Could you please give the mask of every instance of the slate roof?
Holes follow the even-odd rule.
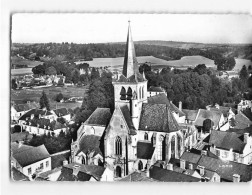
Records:
[[[12,179],[15,181],[30,181],[29,177],[28,177],[14,167],[12,167],[11,170]]]
[[[171,111],[179,114],[180,118],[182,116],[185,116],[185,113],[183,111],[179,110],[180,109],[173,104],[174,103],[169,102],[169,101],[167,97],[164,93],[159,94],[154,96],[149,97],[147,100],[149,104],[167,104],[170,108]]]
[[[105,168],[100,166],[92,165],[85,165],[77,163],[72,163],[64,166],[63,166],[61,175],[59,176],[58,181],[89,181],[92,175],[96,180],[100,180],[105,170]]]
[[[170,107],[166,104],[153,104],[143,103],[142,108],[141,116],[139,125],[139,129],[141,130],[150,131],[165,132],[169,133],[170,132],[174,132],[179,130],[179,126],[176,120],[171,112]]]
[[[191,121],[195,121],[197,116],[198,110],[194,110],[182,109],[183,113],[185,113],[186,117],[186,119]]]
[[[142,159],[151,159],[154,152],[155,148],[151,142],[147,141],[138,141],[137,144],[137,158]]]
[[[192,177],[192,176],[177,172],[173,171],[172,171],[155,166],[151,166],[153,167],[150,167],[150,177],[156,180],[166,182],[198,182],[201,180],[198,178]]]
[[[13,158],[15,158],[19,164],[23,167],[30,165],[34,163],[50,157],[50,156],[47,150],[44,145],[43,145],[36,147],[28,147],[24,146],[19,148],[18,144],[16,143],[11,143],[11,146]]]
[[[243,137],[243,135],[232,132],[220,131],[212,131],[210,135],[209,144],[210,145],[214,145],[218,148],[226,150],[230,150],[232,148],[234,152],[243,153],[243,150],[246,144],[242,141]]]
[[[188,162],[192,163],[197,164],[199,160],[201,157],[201,155],[196,154],[188,152],[184,152],[180,158],[186,161],[187,162]]]
[[[219,123],[220,119],[222,115],[222,112],[220,111],[212,111],[203,109],[199,109],[198,116],[197,114],[196,120],[194,124],[194,125],[199,126],[203,126],[203,123],[205,119],[209,119],[213,121],[215,127],[217,127]]]
[[[252,177],[252,168],[251,166],[240,163],[238,163],[231,161],[224,161],[220,159],[217,159],[209,157],[203,155],[200,160],[199,159],[198,165],[202,166],[209,170],[215,171],[218,175],[219,174],[222,179],[229,181],[233,181],[233,175],[235,174],[239,174],[240,176],[241,181],[244,182],[251,181]]]
[[[215,155],[215,154],[208,150],[204,150],[206,151],[206,155],[213,158],[217,158],[219,157]],[[201,152],[203,151],[193,148],[190,150],[190,153],[192,153],[196,154],[201,155]]]
[[[103,151],[102,147],[103,147],[101,144],[101,137],[96,135],[84,135],[79,142],[79,149],[77,153],[78,155],[81,151],[82,152],[85,154],[88,152],[92,152],[92,151],[94,152],[93,156],[95,156],[97,154],[103,155],[102,151]]]
[[[252,126],[248,127],[244,129],[237,129],[231,128],[228,130],[226,131],[229,132],[233,132],[239,134],[249,133],[249,136],[252,136]]]
[[[11,134],[11,142],[24,141],[26,139],[30,140],[30,138],[31,140],[33,136],[27,132],[19,132]]]
[[[154,179],[146,176],[144,173],[136,172],[136,171],[119,180],[117,181],[124,182],[156,182],[158,181]]]
[[[91,115],[85,122],[85,124],[89,125],[106,126],[107,126],[107,123],[108,125],[110,118],[111,120],[111,113],[109,108],[96,108],[96,109]]]
[[[52,115],[52,112],[46,110],[38,109],[33,109],[29,111],[20,117],[19,120],[26,120],[26,118],[30,118],[33,113],[35,117],[38,117],[40,113],[41,116],[45,116]]]
[[[236,115],[235,116],[235,117],[234,121],[235,125],[231,127],[233,128],[238,129],[244,129],[249,126],[252,125],[252,121],[247,118],[243,113],[239,113]],[[232,123],[229,124],[232,125]]]
[[[55,155],[51,155],[51,167],[52,169],[57,168],[63,166],[63,161],[65,160],[69,160],[70,154],[71,156],[70,150],[64,153],[62,153]]]
[[[150,86],[148,90],[148,92],[165,92],[165,90],[159,86],[158,87],[152,86]]]
[[[32,119],[27,120],[25,124],[31,126],[37,127],[49,130],[56,130],[64,128],[68,127],[66,125],[54,120],[51,122],[50,123],[50,119],[40,118],[40,119],[36,117],[35,117]]]
[[[234,108],[227,107],[221,106],[218,107],[220,108],[214,107],[210,107],[210,111],[221,111],[224,116],[224,117],[228,117],[230,108],[235,115],[235,111],[236,112]]]
[[[30,110],[31,109],[35,109],[39,108],[39,104],[35,102],[30,102],[32,103],[20,104],[14,104],[13,106],[17,112],[26,111]]]
[[[60,109],[55,109],[53,110],[55,114],[59,117],[68,115],[69,114],[70,114],[68,110],[65,108],[58,108]]]
[[[250,108],[246,108],[248,109],[244,109],[242,112],[251,122],[252,120],[252,113]]]
[[[124,106],[120,106],[120,108],[122,112],[124,118],[130,131],[130,133],[129,131],[130,135],[136,135],[136,130],[133,124],[131,117],[130,112],[127,105],[122,105]]]

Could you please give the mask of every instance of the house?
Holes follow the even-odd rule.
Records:
[[[18,119],[27,112],[32,109],[37,109],[39,106],[39,104],[35,102],[31,102],[29,101],[25,104],[12,104],[11,107],[11,120],[18,121],[16,120],[20,120]]]
[[[191,124],[193,124],[195,122],[198,112],[198,110],[194,110],[182,109],[183,113],[185,113],[186,117],[185,118],[186,123]]]
[[[221,111],[224,117],[224,120],[227,121],[234,117],[235,117],[236,109],[229,107],[219,106],[217,103],[213,106],[208,107],[210,108],[210,111]]]
[[[28,177],[14,167],[11,167],[11,179],[14,181],[30,181],[29,177]]]
[[[246,110],[244,109],[250,108],[251,110],[252,104],[250,100],[241,100],[240,103],[237,104],[237,109],[238,113],[241,111]]]
[[[61,173],[61,171],[62,167],[57,167],[59,168],[55,168],[51,170],[45,172],[39,173],[38,174],[35,179],[35,181],[57,181]]]
[[[38,146],[39,147],[34,147],[26,145],[19,143],[11,143],[11,165],[17,169],[19,171],[30,178],[31,179],[34,174],[38,174],[38,173],[47,171],[51,170],[51,158],[47,150],[44,145]]]
[[[54,114],[59,118],[61,117],[64,118],[68,123],[71,119],[71,114],[68,110],[67,108],[57,108],[59,109],[55,109],[52,111],[50,112],[54,112]]]
[[[240,112],[234,116],[229,122],[230,124],[230,128],[239,129],[244,129],[251,126],[252,125],[252,121],[242,112]]]
[[[167,94],[163,88],[159,86],[160,87],[150,86],[148,90],[147,91],[147,97],[151,97],[159,94],[163,94],[167,95]]]
[[[207,143],[210,151],[218,156],[220,159],[225,160],[237,162],[245,164],[252,164],[252,136],[249,135],[249,133],[239,134],[234,132],[212,131],[209,136],[204,139],[206,140],[202,140]]]
[[[109,181],[105,179],[108,178],[109,178],[107,174],[106,176],[105,168],[100,166],[92,165],[85,165],[77,163],[73,163],[65,165],[64,165],[61,171],[61,173],[58,179],[58,181]]]

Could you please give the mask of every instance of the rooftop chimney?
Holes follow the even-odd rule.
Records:
[[[207,151],[205,150],[201,150],[201,155],[207,155]]]
[[[182,111],[182,103],[183,102],[179,101],[179,110]]]
[[[205,167],[201,166],[199,166],[200,172],[200,174],[202,177],[205,173]]]
[[[236,182],[240,182],[240,175],[238,174],[234,174],[233,177],[233,182],[238,183]]]
[[[169,170],[173,171],[173,164],[169,163],[167,165],[167,170]]]
[[[189,165],[189,169],[192,170],[193,170],[193,164],[191,162]]]
[[[68,161],[66,160],[63,161],[63,166],[67,165],[68,163]]]
[[[248,143],[248,141],[249,133],[244,133],[244,143]]]
[[[185,160],[181,159],[180,160],[180,167],[181,169],[185,169]]]

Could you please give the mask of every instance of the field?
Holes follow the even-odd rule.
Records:
[[[11,69],[11,75],[14,76],[18,76],[30,74],[34,74],[32,72],[32,68],[21,68],[19,69]]]
[[[235,67],[232,69],[235,70],[240,71],[241,70],[243,65],[246,65],[247,69],[249,65],[252,65],[252,62],[250,60],[244,59],[235,59],[236,63]]]
[[[51,105],[52,108],[56,107],[56,103],[54,100],[54,98],[57,94],[62,93],[64,97],[70,98],[71,97],[80,97],[78,96],[84,97],[87,90],[87,86],[81,87],[70,86],[64,87],[57,87],[51,86],[51,87],[36,89],[13,90],[11,90],[11,100],[17,103],[24,103],[28,101],[34,101],[39,102],[43,89],[50,101]],[[57,108],[64,107],[69,107],[67,108],[75,107],[79,106],[82,103],[57,103]]]
[[[15,65],[27,65],[27,67],[32,68],[38,65],[43,64],[43,62],[39,61],[34,61],[26,59],[23,59],[19,57],[15,56],[13,57],[11,57],[11,63]]]

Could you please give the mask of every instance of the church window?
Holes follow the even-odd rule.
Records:
[[[144,87],[142,87],[142,98],[144,98]]]
[[[132,90],[130,86],[127,91],[127,100],[131,100],[132,98]]]
[[[178,134],[177,138],[178,146],[178,154],[180,158],[181,151],[181,147],[182,143],[181,144],[182,140],[181,138]]]
[[[148,140],[148,133],[145,133],[144,136],[144,140]]]
[[[141,86],[139,89],[139,97],[141,100]]]
[[[119,98],[122,100],[126,100],[126,91],[124,87],[122,87],[120,94],[121,97]]]
[[[122,141],[120,137],[118,136],[117,136],[115,144],[115,151],[116,155],[122,155]]]
[[[86,157],[82,156],[82,162],[81,160],[82,164],[85,164],[85,158]]]
[[[171,158],[175,158],[175,136],[173,136],[171,140]]]
[[[165,145],[165,137],[161,135],[159,138],[159,160],[165,160],[165,156],[166,152],[165,147],[166,143]]]
[[[141,160],[140,160],[138,164],[138,170],[142,170],[143,168],[143,164]]]
[[[116,169],[116,177],[121,177],[121,171],[122,173],[121,167],[117,166]]]

